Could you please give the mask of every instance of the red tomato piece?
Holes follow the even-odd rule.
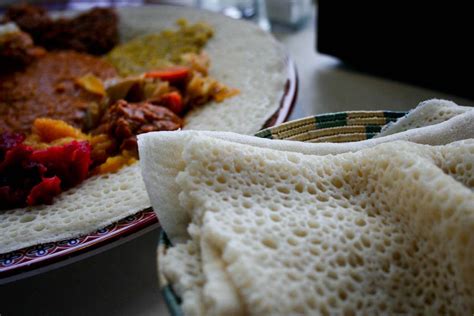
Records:
[[[184,111],[184,106],[181,94],[177,91],[173,91],[165,94],[160,97],[160,104],[166,107],[176,114],[179,115]]]
[[[58,176],[54,176],[50,178],[43,178],[41,182],[33,187],[30,192],[27,198],[27,204],[30,206],[41,204],[52,204],[53,198],[58,195],[62,192],[61,185],[61,181]]]

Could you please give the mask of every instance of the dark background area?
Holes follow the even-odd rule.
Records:
[[[317,35],[317,50],[321,53],[336,56],[355,69],[451,93],[470,98],[474,97],[471,81],[471,74],[474,69],[472,37],[473,25],[473,12],[468,2],[454,1],[378,1],[364,0],[358,1],[320,0],[318,4]]]

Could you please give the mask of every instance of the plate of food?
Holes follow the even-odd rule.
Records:
[[[261,131],[254,137],[229,133],[192,131],[149,133],[138,136],[143,176],[150,199],[162,226],[157,261],[161,290],[171,315],[347,315],[370,314],[461,314],[474,308],[473,288],[474,204],[474,110],[443,100],[429,100],[408,113],[385,111],[357,111],[319,115],[290,122]],[[175,158],[172,162],[160,150],[172,150]]]
[[[40,8],[22,5],[8,9],[1,20],[0,35],[0,282],[6,282],[62,265],[109,248],[152,229],[158,224],[145,190],[139,168],[136,135],[150,131],[189,130],[213,130],[252,134],[264,127],[283,122],[287,118],[296,99],[297,79],[295,67],[280,44],[270,35],[251,23],[231,19],[214,13],[184,7],[160,6],[92,10],[87,12],[50,13]]]

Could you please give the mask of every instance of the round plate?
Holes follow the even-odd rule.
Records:
[[[109,249],[141,235],[160,226],[153,211],[149,208],[121,220],[95,232],[87,235],[72,239],[37,245],[13,251],[8,253],[0,254],[0,284],[6,283],[34,275],[72,263]],[[287,120],[296,102],[298,86],[297,72],[294,64],[288,56],[284,59],[287,67],[287,79],[282,97],[278,109],[270,119],[264,124],[263,128],[267,128]]]
[[[309,142],[338,142],[359,141],[369,139],[379,133],[382,127],[391,122],[395,121],[406,114],[406,112],[388,111],[350,111],[317,115],[292,121],[268,128],[259,132],[254,136],[271,139],[281,139],[302,141]],[[172,285],[160,270],[158,270],[161,291],[169,311],[172,316],[182,316],[183,314],[181,307],[182,300],[175,292]],[[167,251],[172,245],[165,232],[161,229],[158,248],[158,257],[165,255]]]

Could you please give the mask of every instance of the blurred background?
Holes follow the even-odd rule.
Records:
[[[471,33],[470,17],[471,11],[467,3],[461,1],[439,2],[417,1],[413,2],[364,0],[358,1],[324,0],[135,0],[86,1],[82,0],[59,1],[44,0],[25,1],[57,10],[85,10],[95,6],[137,6],[155,4],[167,4],[189,6],[215,11],[237,19],[245,19],[255,22],[264,30],[271,31],[279,38],[298,33],[310,28],[312,35],[305,44],[311,47],[315,53],[336,57],[348,69],[411,84],[470,99],[474,98],[474,92],[469,79],[474,66],[472,58],[474,51],[469,40]],[[10,5],[20,1],[0,0],[0,11]]]
[[[72,0],[68,1],[36,0],[20,1],[39,5],[52,9],[61,10],[85,10],[93,7],[100,6],[108,7],[113,6],[137,6],[155,4],[190,6],[213,11],[221,13],[233,18],[250,20],[256,22],[265,30],[270,30],[270,20],[274,23],[287,27],[295,29],[303,26],[311,15],[313,0],[122,0],[94,1]],[[19,2],[19,1],[4,0],[0,2],[0,9]]]

